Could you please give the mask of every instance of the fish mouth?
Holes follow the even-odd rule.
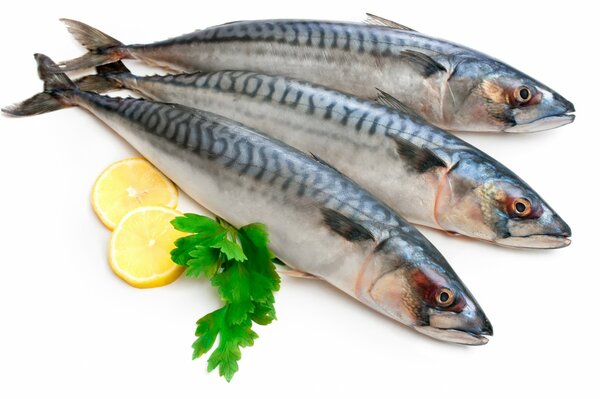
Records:
[[[453,329],[441,329],[430,326],[418,326],[414,329],[430,337],[440,341],[473,346],[479,346],[487,344],[489,340],[485,335],[489,336],[493,335],[491,330],[489,331],[482,331],[482,333],[477,333]]]
[[[551,249],[567,247],[571,244],[570,236],[566,235],[557,235],[535,234],[533,235],[518,237],[509,237],[496,240],[495,242],[499,245],[507,247],[511,247],[531,249]]]
[[[575,115],[571,113],[567,113],[565,114],[555,115],[544,117],[528,123],[522,124],[518,124],[514,126],[504,129],[504,132],[511,133],[532,133],[547,130],[554,129],[571,123],[575,120]]]

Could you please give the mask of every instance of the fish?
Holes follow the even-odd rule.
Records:
[[[82,91],[64,74],[52,72],[56,64],[43,54],[36,54],[40,78],[44,81],[44,91],[23,102],[4,108],[3,113],[17,116],[34,115],[73,106],[84,108],[115,131],[191,197],[216,215],[238,227],[253,222],[265,223],[269,231],[271,248],[281,260],[295,269],[327,282],[375,310],[423,334],[442,341],[471,345],[483,345],[493,333],[492,325],[473,296],[438,250],[415,228],[369,193],[331,166],[281,142],[219,115],[176,104],[131,98],[118,98]]]
[[[410,222],[510,247],[533,248],[560,248],[570,244],[571,230],[564,220],[526,183],[502,164],[459,138],[431,125],[397,105],[396,99],[384,92],[380,93],[379,102],[373,102],[318,85],[290,78],[246,71],[225,71],[171,75],[137,76],[131,73],[122,61],[97,67],[99,74],[85,76],[77,82],[83,89],[102,92],[125,88],[154,100],[177,103],[216,113],[242,123],[301,150],[315,155],[337,168],[384,202]]]
[[[575,109],[572,103],[546,85],[502,62],[475,50],[444,40],[431,37],[370,14],[367,23],[355,23],[303,20],[267,20],[231,22],[150,44],[126,45],[96,29],[78,21],[63,19],[73,36],[90,51],[86,55],[60,63],[62,71],[93,67],[122,59],[134,59],[180,72],[209,72],[223,70],[245,70],[291,77],[330,87],[354,95],[371,99],[378,98],[378,88],[393,96],[407,108],[437,127],[454,132],[498,132],[518,133],[535,132],[555,128],[573,122]]]

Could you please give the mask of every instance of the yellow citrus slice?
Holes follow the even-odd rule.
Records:
[[[119,161],[112,164],[99,175],[92,189],[92,205],[95,212],[102,222],[110,229],[114,229],[124,215],[130,211],[141,206],[158,205],[175,208],[178,201],[178,192],[174,184],[147,161],[141,158],[132,158]]]
[[[162,206],[148,206],[138,208],[126,214],[121,220],[113,232],[109,245],[109,262],[112,269],[117,275],[130,285],[140,288],[148,288],[166,285],[176,280],[184,268],[176,264],[171,260],[170,251],[175,248],[174,241],[187,234],[176,230],[169,222],[177,216],[181,216],[181,212]]]

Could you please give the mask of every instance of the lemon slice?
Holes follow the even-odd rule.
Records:
[[[141,206],[154,205],[160,205],[172,208],[177,207],[178,193],[173,183],[148,162],[141,158],[132,158],[119,161],[112,164],[99,175],[92,189],[92,205],[95,212],[105,226],[113,230],[124,215],[130,211]]]
[[[119,277],[132,286],[139,288],[148,288],[166,285],[177,279],[184,268],[174,263],[171,259],[170,252],[174,247],[174,241],[187,234],[176,230],[169,222],[177,216],[181,216],[181,212],[162,206],[148,206],[138,208],[126,214],[121,220],[113,232],[109,245],[109,262],[112,269]]]

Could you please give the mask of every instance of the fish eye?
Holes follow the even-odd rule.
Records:
[[[516,89],[514,93],[514,97],[517,103],[522,104],[526,103],[527,102],[532,99],[532,94],[531,89],[526,86],[521,86]]]
[[[530,215],[532,210],[531,202],[526,198],[518,198],[514,199],[510,207],[511,216],[520,217],[526,217]]]
[[[451,306],[454,301],[455,297],[453,291],[450,289],[445,287],[441,287],[436,294],[435,298],[438,306],[445,307]]]

